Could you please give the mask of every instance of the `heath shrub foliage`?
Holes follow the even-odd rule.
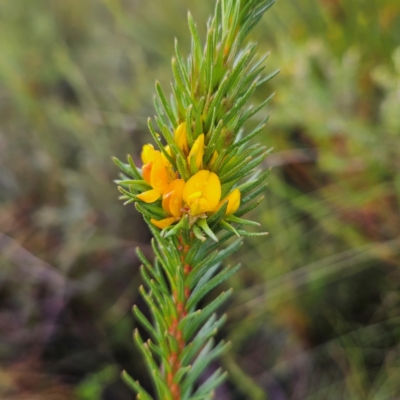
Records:
[[[208,22],[205,43],[203,47],[196,26],[190,13],[188,19],[192,42],[191,53],[183,60],[176,41],[172,67],[174,78],[170,100],[166,97],[159,83],[156,84],[155,117],[159,134],[149,118],[148,126],[155,144],[144,144],[141,154],[142,167],[137,166],[129,155],[127,164],[115,159],[123,173],[117,182],[125,204],[133,203],[146,221],[154,237],[152,242],[155,258],[153,266],[139,249],[138,254],[143,263],[141,270],[147,289],[141,288],[141,293],[150,310],[151,321],[135,305],[134,313],[150,336],[145,343],[136,330],[134,337],[151,375],[157,399],[182,400],[209,399],[213,397],[213,390],[225,379],[225,373],[218,369],[199,386],[198,379],[210,363],[227,349],[229,344],[223,341],[215,344],[214,336],[226,317],[218,318],[214,311],[227,299],[231,291],[224,291],[207,304],[203,301],[207,294],[237,271],[239,266],[221,266],[221,262],[239,248],[243,236],[266,235],[245,230],[245,226],[259,226],[257,222],[241,218],[262,202],[268,171],[255,170],[271,150],[250,141],[265,128],[266,119],[250,133],[243,129],[244,124],[270,101],[272,95],[256,108],[247,105],[249,98],[260,85],[273,77],[276,72],[263,76],[264,62],[268,55],[261,57],[257,56],[255,44],[245,43],[244,39],[274,1],[256,0],[221,0],[216,3],[214,15]],[[147,400],[154,398],[124,371],[124,379],[138,394],[138,398]],[[226,248],[221,246],[236,235]]]

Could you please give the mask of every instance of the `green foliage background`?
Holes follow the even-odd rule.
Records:
[[[265,202],[251,215],[271,233],[267,238],[247,239],[238,257],[245,267],[230,281],[236,292],[227,310],[229,320],[221,335],[233,340],[233,349],[221,362],[231,378],[218,394],[217,399],[392,399],[400,396],[400,280],[399,275],[400,241],[400,6],[396,0],[280,0],[265,16],[252,36],[261,52],[272,50],[265,67],[271,72],[281,67],[281,73],[256,93],[254,104],[276,91],[274,101],[253,121],[255,126],[268,112],[271,117],[261,140],[276,149],[264,165],[273,167]],[[158,79],[166,89],[172,77],[169,64],[173,49],[173,37],[178,37],[182,50],[190,48],[186,12],[190,9],[202,33],[213,6],[212,1],[176,0],[151,1],[109,0],[28,1],[16,0],[0,2],[0,341],[0,397],[6,399],[129,399],[133,396],[117,378],[122,367],[145,382],[142,362],[130,339],[134,323],[130,311],[140,283],[135,247],[139,245],[150,256],[149,233],[133,207],[121,207],[113,181],[118,174],[110,156],[124,158],[128,152],[138,157],[142,143],[150,141],[146,120],[153,112],[154,81]]]

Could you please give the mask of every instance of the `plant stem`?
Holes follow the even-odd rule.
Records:
[[[178,351],[171,351],[170,355],[168,359],[170,372],[167,373],[167,383],[170,388],[173,400],[181,400],[181,393],[180,386],[176,380],[177,373],[181,367],[181,354],[185,347],[186,343],[181,330],[179,327],[181,320],[187,315],[186,304],[190,295],[190,289],[185,285],[184,287],[183,300],[180,300],[177,291],[172,292],[175,306],[176,317],[172,319],[171,325],[169,327],[169,333],[175,338],[178,345]],[[186,263],[186,257],[193,243],[193,237],[189,243],[185,243],[182,236],[177,236],[180,244],[181,258],[183,269],[184,283],[192,268],[191,266]]]

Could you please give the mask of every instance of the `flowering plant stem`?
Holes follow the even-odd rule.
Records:
[[[263,130],[266,120],[245,136],[244,123],[270,101],[271,96],[258,108],[246,107],[247,101],[258,86],[274,76],[275,72],[262,79],[264,57],[257,57],[254,44],[244,44],[245,37],[272,4],[274,0],[217,0],[214,16],[209,20],[205,46],[202,48],[196,26],[190,14],[188,18],[192,42],[191,52],[187,60],[183,60],[176,42],[172,68],[174,77],[171,100],[169,102],[160,85],[156,84],[157,95],[155,99],[156,119],[160,136],[149,119],[149,129],[157,148],[150,144],[144,146],[141,155],[143,165],[139,169],[129,155],[127,163],[114,159],[122,171],[121,178],[117,182],[125,204],[134,203],[153,233],[154,266],[149,262],[139,249],[138,254],[142,262],[141,273],[147,288],[141,287],[140,292],[150,310],[151,320],[134,305],[134,314],[150,337],[145,343],[136,329],[134,339],[142,354],[154,384],[153,396],[124,371],[123,378],[137,393],[139,399],[182,400],[212,399],[214,390],[227,376],[219,368],[199,386],[198,381],[210,363],[224,352],[230,346],[223,341],[215,345],[214,338],[226,316],[218,318],[214,311],[231,295],[231,290],[221,293],[207,304],[204,299],[215,288],[235,273],[240,266],[222,266],[222,261],[238,249],[242,242],[241,236],[261,236],[266,234],[245,231],[244,226],[260,226],[255,222],[241,217],[261,203],[267,174],[255,170],[271,150],[257,144],[250,146],[250,140]],[[221,248],[228,240],[229,246]]]

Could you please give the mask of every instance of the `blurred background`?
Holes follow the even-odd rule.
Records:
[[[238,256],[244,267],[229,283],[236,289],[232,301],[225,309],[230,319],[220,335],[233,341],[232,351],[219,361],[231,376],[216,394],[218,400],[400,399],[400,4],[399,0],[280,0],[266,15],[249,39],[258,42],[260,52],[272,51],[266,65],[267,74],[280,67],[281,73],[257,92],[252,101],[257,104],[275,91],[275,100],[248,125],[256,124],[268,113],[272,117],[259,140],[275,149],[264,165],[273,167],[264,203],[251,215],[271,233],[267,238],[247,239]],[[130,310],[133,303],[144,306],[138,295],[140,279],[135,248],[139,245],[151,258],[150,235],[133,206],[123,207],[113,180],[119,174],[110,157],[125,158],[128,152],[138,159],[142,144],[150,141],[145,120],[154,113],[152,102],[156,78],[167,88],[172,77],[170,63],[175,36],[186,53],[190,45],[185,13],[190,8],[202,33],[215,1],[175,0],[150,1],[140,0],[15,0],[0,2],[0,398],[7,400],[127,400],[135,397],[118,378],[122,368],[149,387],[142,361],[131,339],[136,324]]]

